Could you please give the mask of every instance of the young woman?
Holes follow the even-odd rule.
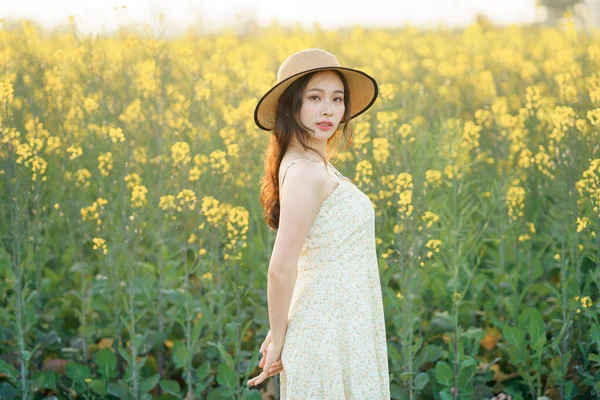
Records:
[[[248,381],[248,385],[255,386],[281,371],[281,399],[390,399],[385,323],[375,241],[375,213],[370,199],[328,161],[336,149],[334,145],[343,139],[350,144],[351,138],[348,122],[368,109],[378,96],[377,81],[363,72],[341,66],[333,55],[321,49],[308,49],[294,54],[284,61],[277,74],[278,83],[261,98],[255,110],[255,121],[260,128],[272,132],[266,157],[261,196],[267,222],[277,233],[269,266],[267,287],[270,330],[262,346],[261,374]]]

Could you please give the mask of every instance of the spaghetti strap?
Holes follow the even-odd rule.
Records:
[[[326,175],[331,178],[333,178],[333,177],[322,169],[319,164],[313,161],[306,159],[296,159],[287,164],[284,170],[281,183],[280,186],[280,190],[283,185],[288,168],[298,161],[302,160],[307,161],[315,165]],[[336,174],[336,177],[339,178],[339,175]],[[333,171],[337,172],[335,169]]]

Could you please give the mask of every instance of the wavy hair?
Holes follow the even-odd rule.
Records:
[[[305,150],[314,151],[326,164],[327,159],[315,149],[309,146],[310,132],[314,132],[300,122],[300,114],[303,98],[303,92],[311,78],[316,74],[324,71],[316,71],[307,74],[293,82],[282,94],[278,100],[274,127],[267,147],[264,165],[264,172],[260,182],[261,190],[260,199],[264,212],[263,217],[272,230],[277,230],[279,226],[280,207],[279,194],[279,172],[282,159],[287,150],[292,138],[296,138]],[[339,144],[345,142],[346,149],[352,142],[352,130],[350,126],[350,98],[348,84],[342,73],[336,70],[331,70],[337,74],[343,83],[345,111],[339,126],[332,136],[327,140],[326,153],[327,157],[332,158],[337,154]]]

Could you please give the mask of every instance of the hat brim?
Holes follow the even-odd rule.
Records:
[[[294,81],[311,72],[327,70],[337,70],[343,74],[346,79],[350,92],[350,120],[363,113],[372,106],[378,95],[378,86],[376,80],[364,72],[354,69],[343,67],[321,67],[308,70],[302,72],[291,76],[280,82],[270,89],[259,101],[255,109],[254,116],[254,121],[259,128],[266,131],[271,131],[274,127],[275,118],[278,99],[281,95]]]

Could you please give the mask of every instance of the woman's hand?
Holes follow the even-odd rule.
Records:
[[[267,342],[267,338],[269,343],[265,348],[264,346],[264,351],[262,360],[260,361],[259,366],[263,368],[263,372],[259,375],[251,379],[246,383],[250,386],[255,386],[261,383],[269,377],[274,375],[278,373],[283,370],[281,361],[280,357],[281,357],[282,348],[278,348],[274,346],[270,339],[270,335],[268,335],[263,345]],[[260,347],[263,349],[263,346]]]
[[[265,339],[261,345],[260,350],[261,353],[263,353],[263,357],[259,363],[259,367],[263,369],[266,358],[266,352],[267,346],[271,343],[272,339],[271,330],[269,330]],[[281,362],[282,361],[278,360],[271,366],[271,371],[269,372],[273,375],[274,375],[282,370],[281,366]]]

